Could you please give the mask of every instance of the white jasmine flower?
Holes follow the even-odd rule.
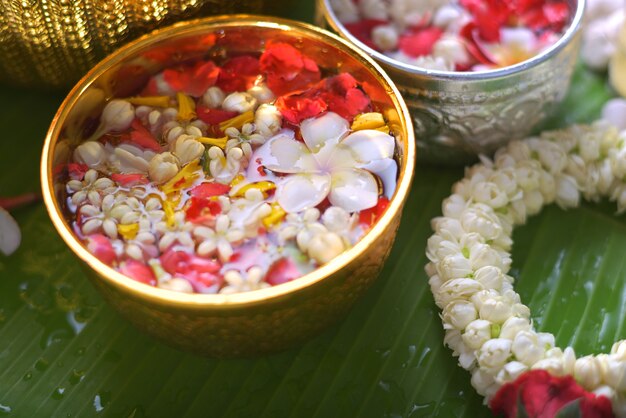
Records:
[[[265,274],[260,266],[253,266],[244,274],[241,273],[235,270],[230,270],[225,273],[224,277],[226,284],[218,293],[229,294],[252,291],[270,287],[270,285],[263,281]]]
[[[460,219],[463,230],[467,232],[475,232],[480,234],[487,240],[492,240],[497,238],[502,232],[502,225],[491,207],[483,204],[477,203],[466,208],[463,212]]]
[[[466,199],[461,196],[457,194],[453,194],[445,199],[442,204],[442,212],[445,217],[459,219],[467,205]]]
[[[438,217],[431,220],[431,227],[437,235],[441,236],[444,240],[453,241],[459,242],[465,234],[465,230],[464,230],[460,220],[447,217]]]
[[[250,160],[252,153],[252,145],[258,146],[265,143],[265,137],[260,134],[254,133],[255,129],[255,125],[249,123],[244,125],[240,131],[233,127],[227,128],[225,133],[230,139],[227,141],[225,149],[227,153],[231,149],[237,147],[241,148],[246,159]]]
[[[453,279],[443,283],[437,294],[435,294],[435,300],[439,306],[445,306],[455,299],[468,299],[476,292],[483,290],[483,286],[478,282],[476,280],[464,278],[457,279]]]
[[[605,103],[602,110],[602,119],[615,126],[621,131],[626,130],[626,100],[622,98],[614,98]]]
[[[626,392],[626,362],[622,360],[616,355],[612,355],[607,357],[603,368],[604,370],[604,381],[618,392]],[[595,382],[595,379],[591,381],[591,383]],[[578,366],[578,359],[577,364]]]
[[[503,280],[503,274],[500,268],[492,265],[487,265],[476,270],[474,274],[474,280],[481,284],[483,288],[488,289],[500,290]]]
[[[433,17],[433,25],[441,28],[445,30],[453,26],[457,25],[459,21],[463,18],[463,13],[456,5],[452,4],[445,4],[437,9]]]
[[[531,326],[530,322],[527,318],[515,317],[509,317],[502,325],[500,331],[499,337],[507,339],[514,340],[516,336],[520,333],[524,331],[531,331]]]
[[[222,89],[216,86],[211,86],[213,87],[209,87],[202,97],[202,102],[206,107],[211,108],[220,108],[226,96]]]
[[[557,193],[556,191],[556,203],[562,208],[577,207],[580,202],[580,195],[576,181],[571,175],[561,175],[556,178]]]
[[[307,254],[321,265],[327,263],[340,254],[345,251],[346,247],[344,240],[337,234],[333,232],[323,232],[312,237],[308,243],[307,248]]]
[[[189,281],[182,278],[177,278],[175,277],[168,280],[159,281],[158,286],[159,288],[177,292],[182,293],[193,293],[193,288]]]
[[[101,229],[110,239],[116,239],[118,235],[117,225],[121,220],[125,213],[122,208],[128,198],[123,192],[116,194],[107,194],[96,204],[91,202],[83,205],[77,211],[82,215],[83,223],[81,226],[81,230],[84,235],[89,235],[94,233]]]
[[[87,202],[97,207],[101,205],[102,199],[102,195],[112,194],[117,188],[114,182],[110,179],[106,177],[99,178],[99,173],[95,170],[91,169],[86,172],[82,181],[76,180],[69,180],[66,186],[68,194],[72,194],[71,201],[73,205],[78,206],[83,203]]]
[[[496,338],[485,342],[477,352],[477,359],[480,368],[491,375],[497,374],[504,366],[507,363],[511,353],[512,342],[507,339]]]
[[[450,329],[452,328],[462,330],[471,322],[477,318],[477,314],[475,306],[471,302],[464,300],[454,300],[444,307],[442,319],[444,323],[444,329]]]
[[[349,235],[358,222],[358,216],[355,214],[351,214],[342,208],[334,206],[330,206],[325,211],[321,218],[322,223],[330,232],[334,232],[347,239]]]
[[[512,344],[512,351],[517,360],[529,366],[533,366],[536,363],[544,358],[546,353],[546,349],[539,337],[534,331],[520,331],[515,337]]]
[[[359,11],[355,3],[351,0],[329,0],[333,11],[337,17],[340,22],[345,23],[351,23],[355,22],[359,20]]]
[[[379,48],[384,51],[392,51],[396,49],[398,45],[399,34],[397,29],[392,25],[379,25],[373,29],[371,34],[373,43]]]
[[[100,127],[97,129],[103,134],[109,132],[122,132],[129,128],[135,116],[134,108],[129,102],[118,99],[110,100],[103,110],[101,116]]]
[[[243,230],[232,228],[230,218],[226,215],[222,214],[217,216],[216,221],[215,229],[203,226],[196,227],[193,232],[194,236],[200,239],[201,241],[197,248],[197,253],[202,256],[212,255],[216,252],[223,263],[227,262],[233,254],[233,250],[232,245],[239,243],[246,237]]]
[[[279,110],[273,104],[263,104],[255,111],[255,122],[254,122],[257,132],[267,138],[274,136],[281,130],[282,124],[282,116]]]
[[[211,174],[217,182],[224,184],[230,184],[240,171],[242,166],[242,160],[244,157],[244,153],[242,149],[237,147],[232,148],[225,154],[218,146],[212,146],[209,150],[208,154],[209,160],[209,169]]]
[[[574,374],[575,379],[587,390],[594,390],[600,383],[602,378],[601,373],[601,365],[597,358],[593,356],[586,356],[577,359],[575,363]]]
[[[383,20],[387,20],[388,18],[387,4],[382,0],[360,0],[358,4],[359,9],[363,17],[369,19]]]
[[[163,126],[163,135],[170,148],[171,152],[174,148],[176,142],[182,135],[188,136],[194,139],[202,137],[204,132],[206,132],[207,126],[200,119],[189,122],[181,122],[177,120],[170,121]]]
[[[494,298],[490,298],[483,301],[479,311],[480,317],[494,323],[502,323],[508,319],[513,314],[511,304],[503,297],[499,296]]]
[[[74,161],[85,164],[90,168],[94,169],[98,169],[102,167],[106,164],[108,156],[104,146],[99,141],[86,141],[77,146],[74,152]]]
[[[488,321],[480,319],[477,319],[468,324],[462,336],[463,341],[468,347],[472,349],[477,350],[486,342],[491,339],[491,326],[492,324]]]
[[[626,340],[622,340],[613,344],[610,354],[615,355],[617,359],[626,361]]]
[[[199,159],[203,155],[205,148],[203,144],[198,141],[192,136],[184,134],[179,136],[177,140],[175,141],[173,154],[177,157],[181,165],[185,165],[195,160]]]
[[[470,255],[469,260],[472,270],[474,271],[486,266],[494,266],[502,270],[507,271],[510,264],[510,259],[508,258],[504,259],[500,254],[500,253],[487,244],[478,243],[471,247],[469,253]]]
[[[429,275],[429,285],[433,294],[433,295],[437,295],[440,289],[444,282],[443,282],[437,274],[432,274],[434,275]],[[439,304],[438,300],[436,297],[436,302],[439,307],[443,309],[444,305]]]
[[[222,107],[224,110],[242,113],[253,110],[257,107],[258,103],[257,99],[249,93],[241,92],[233,92],[226,96],[222,104]]]
[[[328,232],[327,228],[319,222],[320,213],[318,209],[313,208],[297,214],[293,213],[288,214],[280,228],[278,236],[281,244],[295,238],[298,246],[303,252],[307,251],[310,240],[317,235]]]
[[[261,104],[266,104],[271,102],[275,100],[275,95],[267,85],[263,84],[257,84],[247,90],[247,93],[251,95]]]
[[[488,372],[484,370],[479,368],[472,372],[471,383],[472,385],[480,395],[490,398],[492,396],[496,393],[499,387],[495,380],[494,376]]]
[[[525,160],[517,163],[515,170],[518,184],[524,191],[535,190],[539,188],[542,170],[539,162],[535,160]]]
[[[175,176],[179,172],[180,166],[180,160],[173,154],[169,152],[163,152],[165,153],[156,154],[150,161],[147,171],[151,180],[157,184],[163,184]]]
[[[496,377],[496,381],[500,386],[506,383],[515,381],[515,380],[530,368],[526,364],[516,361],[511,361],[505,365],[499,372]]]
[[[460,330],[455,329],[449,329],[445,331],[444,344],[453,350],[453,356],[458,357],[459,365],[466,370],[471,370],[474,366],[476,359],[473,350],[469,348],[463,343]]]
[[[110,144],[106,144],[108,159],[108,163],[112,171],[125,174],[144,174],[148,173],[149,167],[149,161],[157,154],[151,150],[145,150],[137,146],[127,143],[123,143],[113,148]]]
[[[231,228],[243,230],[245,237],[249,238],[258,237],[259,229],[262,225],[263,219],[271,214],[272,210],[271,206],[266,203],[262,191],[253,188],[246,191],[244,198],[235,199],[231,202],[227,197],[220,201],[223,213],[227,213],[231,221]]]
[[[506,193],[499,188],[495,183],[485,181],[481,181],[473,185],[472,190],[472,194],[473,200],[479,203],[483,203],[495,209],[500,208],[508,204],[509,200]]]
[[[165,221],[157,222],[155,226],[155,230],[162,234],[158,244],[159,249],[164,252],[174,245],[180,246],[187,250],[193,250],[195,247],[195,243],[193,239],[192,234],[196,225],[185,220],[185,213],[182,211],[177,211],[174,215],[174,226],[170,228]]]
[[[471,267],[470,261],[461,254],[445,256],[437,265],[437,271],[442,280],[447,281],[452,279],[469,277],[473,271]]]
[[[468,63],[470,59],[467,49],[464,43],[455,35],[444,34],[433,46],[432,56],[443,59],[450,67],[454,67],[457,63]]]

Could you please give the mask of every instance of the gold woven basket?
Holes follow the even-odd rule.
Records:
[[[156,28],[174,22],[192,17],[240,12],[255,13],[263,11],[264,0],[0,0],[0,82],[7,84],[32,87],[57,88],[69,87],[105,56],[124,43]]]

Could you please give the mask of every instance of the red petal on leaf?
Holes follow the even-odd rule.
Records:
[[[223,195],[229,192],[231,188],[229,185],[225,185],[220,183],[203,183],[190,190],[190,195],[195,197],[202,198],[206,198]]]
[[[375,207],[361,211],[359,215],[359,223],[365,226],[370,227],[381,217],[389,206],[390,202],[386,197],[381,197]]]
[[[265,281],[271,285],[274,286],[291,281],[301,276],[301,274],[294,262],[287,258],[281,258],[272,264],[269,269],[266,276]]]
[[[604,397],[599,397],[584,390],[571,376],[559,377],[553,376],[544,370],[532,370],[523,374],[514,381],[503,385],[491,401],[490,406],[494,414],[508,418],[515,418],[518,414],[517,408],[518,402],[522,402],[529,417],[538,418],[553,418],[557,412],[570,402],[581,399],[581,408],[582,416],[586,418],[606,418],[613,417],[610,401]]]
[[[123,187],[130,187],[138,185],[144,185],[150,183],[147,177],[141,174],[125,174],[113,173],[110,178]]]
[[[123,274],[129,277],[134,280],[148,285],[155,286],[156,284],[156,278],[151,268],[145,264],[136,260],[131,259],[126,261],[120,266],[119,271]]]
[[[87,249],[97,258],[104,263],[108,265],[112,265],[116,261],[117,257],[115,252],[109,239],[101,234],[94,234],[87,237]]]
[[[68,163],[67,166],[68,174],[71,179],[76,180],[82,181],[86,172],[88,171],[88,167],[86,164],[72,163]]]
[[[228,93],[238,91],[245,91],[254,85],[254,82],[260,73],[260,64],[258,59],[247,55],[232,58],[225,63],[222,67],[217,82],[217,86]]]
[[[148,129],[143,126],[140,120],[134,119],[131,125],[131,129],[130,136],[122,136],[122,139],[127,140],[143,148],[152,150],[158,153],[161,152],[161,146]]]
[[[189,95],[196,97],[202,96],[210,86],[214,86],[219,76],[220,70],[212,61],[200,61],[191,66],[187,65],[177,69],[167,69],[163,71],[164,80],[168,83],[173,90],[177,91],[181,91]]]
[[[274,43],[269,45],[260,57],[260,68],[266,75],[268,86],[275,95],[281,95],[304,89],[319,81],[321,77],[319,68],[315,62],[309,58],[304,56],[297,48],[285,43]]]
[[[360,41],[369,47],[373,49],[378,51],[380,50],[374,43],[372,39],[372,31],[378,26],[388,24],[388,21],[383,20],[371,19],[367,19],[359,21],[352,23],[345,23],[344,26],[350,33]]]
[[[196,111],[198,118],[209,125],[217,125],[222,122],[232,118],[238,115],[238,112],[215,109],[208,108],[204,106],[197,106]]]
[[[432,27],[428,28],[418,29],[416,31],[401,35],[398,42],[398,48],[405,54],[411,57],[418,57],[432,54],[433,45],[441,38],[443,31],[437,27]]]

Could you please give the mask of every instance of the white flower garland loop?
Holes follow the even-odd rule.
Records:
[[[581,197],[594,202],[605,196],[617,203],[618,213],[626,212],[626,131],[620,133],[614,127],[602,122],[591,125],[577,125],[564,130],[545,132],[540,136],[512,142],[496,153],[493,159],[481,158],[482,162],[466,170],[465,178],[453,185],[453,194],[442,203],[443,216],[432,220],[433,235],[428,240],[426,270],[435,302],[442,311],[441,317],[445,331],[445,343],[458,358],[460,366],[471,372],[471,384],[487,401],[506,383],[512,381],[529,369],[544,369],[556,376],[571,375],[587,390],[610,398],[616,416],[626,416],[626,340],[615,343],[610,353],[576,358],[572,347],[556,348],[554,334],[537,332],[533,327],[529,308],[521,303],[519,294],[514,291],[514,278],[507,274],[510,268],[513,226],[524,224],[528,216],[536,214],[547,204],[555,202],[562,208],[578,207]]]

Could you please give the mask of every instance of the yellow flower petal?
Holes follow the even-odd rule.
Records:
[[[185,166],[171,179],[160,187],[163,192],[167,195],[174,193],[186,188],[190,187],[193,183],[201,174],[199,171],[200,167],[198,158]]]
[[[233,187],[238,184],[242,182],[245,178],[242,174],[239,174],[231,181],[230,186]]]
[[[226,146],[228,139],[229,138],[225,136],[221,138],[197,137],[196,140],[202,143],[207,145],[216,146],[222,149],[224,149]]]
[[[169,107],[170,103],[170,96],[149,96],[145,97],[134,97],[123,99],[134,105],[140,106],[163,107],[161,108]]]
[[[232,196],[237,197],[243,197],[247,191],[251,189],[255,189],[259,190],[263,193],[264,197],[267,197],[267,192],[276,188],[276,186],[273,182],[265,181],[260,181],[262,182],[251,183],[244,186],[237,190]]]
[[[286,213],[278,203],[271,204],[272,212],[267,217],[263,218],[262,222],[267,229],[271,227],[279,224],[283,220],[286,215]]]
[[[184,122],[189,121],[196,118],[196,113],[195,109],[196,107],[195,103],[192,98],[178,91],[176,94],[178,102],[178,112],[177,119]]]
[[[386,123],[382,114],[377,112],[371,112],[369,113],[364,113],[356,116],[352,124],[351,128],[353,131],[364,130],[368,129],[379,130],[386,127]]]
[[[139,230],[139,225],[138,223],[134,223],[132,224],[124,225],[118,224],[117,229],[118,229],[118,233],[126,240],[131,240],[135,238]]]
[[[174,217],[176,208],[180,202],[180,198],[173,199],[167,198],[163,203],[163,207],[165,214],[166,220],[166,224],[169,228],[173,228],[175,225],[175,219]]]
[[[254,112],[251,110],[234,117],[219,124],[220,130],[224,131],[228,128],[233,127],[239,130],[247,123],[250,123],[254,121]]]

